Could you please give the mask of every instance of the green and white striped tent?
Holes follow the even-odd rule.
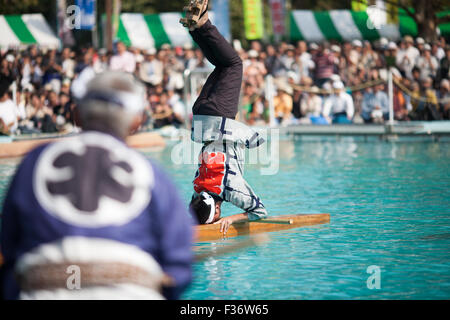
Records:
[[[188,43],[192,45],[193,41],[186,28],[185,28],[178,22],[182,17],[182,13],[172,12],[171,13],[151,14],[127,13],[121,13],[117,34],[116,37],[128,45],[143,49],[158,48],[167,43],[173,46],[182,46]]]
[[[60,44],[60,40],[55,35],[49,26],[42,14],[24,14],[22,15],[0,15],[0,47],[4,48],[11,47],[19,47],[25,45],[35,44],[46,47],[57,48]]]
[[[308,10],[295,10],[290,12],[290,32],[289,36],[292,41],[302,40],[319,42],[333,39],[341,41],[347,41],[356,39],[373,40],[385,37],[391,40],[397,40],[407,34],[417,37],[417,27],[413,19],[403,13],[399,13],[399,24],[381,24],[378,29],[368,23],[369,19],[368,13],[364,11],[359,12],[348,10],[314,11]],[[179,19],[183,17],[181,13],[171,13],[151,14],[121,13],[116,37],[128,45],[144,49],[154,47],[158,48],[165,43],[175,46],[181,46],[187,43],[193,43],[188,31],[179,24]],[[450,36],[450,23],[439,25],[441,34]],[[211,11],[210,15],[213,22],[214,18]],[[443,12],[440,14],[447,14],[450,12]]]
[[[325,11],[295,10],[290,13],[290,40],[322,41],[327,40],[350,41],[355,39],[374,40],[384,37],[391,40],[397,40],[406,35],[417,36],[417,27],[413,19],[405,14],[400,12],[398,17],[399,24],[393,24],[381,23],[376,27],[372,21],[373,17],[370,20],[368,13],[364,11],[336,10]],[[446,36],[450,36],[450,23],[439,25],[440,33]],[[448,14],[448,12],[443,12],[439,14]]]

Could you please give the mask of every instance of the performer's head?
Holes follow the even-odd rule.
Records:
[[[221,205],[223,201],[218,195],[211,192],[207,192],[203,191],[198,195],[193,197],[190,204],[190,207],[199,224],[208,224],[213,223],[219,220],[221,215]]]
[[[80,99],[77,105],[77,125],[81,126],[84,130],[91,130],[103,132],[110,134],[122,139],[136,131],[143,121],[146,102],[145,86],[136,79],[131,74],[115,71],[107,71],[96,76],[87,83],[85,93]]]

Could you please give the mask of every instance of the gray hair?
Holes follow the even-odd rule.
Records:
[[[134,118],[143,111],[145,104],[145,86],[137,80],[131,74],[115,71],[108,71],[95,76],[87,85],[87,90],[78,107],[83,129],[86,130],[94,130],[112,134],[119,137],[124,137],[127,135]],[[134,99],[127,99],[121,98],[122,93]]]

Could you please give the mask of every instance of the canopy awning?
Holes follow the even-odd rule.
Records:
[[[366,11],[337,10],[323,11],[299,10],[290,11],[290,39],[294,41],[298,40],[313,41],[318,42],[328,40],[349,41],[357,39],[364,40],[375,40],[384,37],[390,40],[397,40],[405,35],[418,36],[417,27],[413,19],[406,14],[398,13],[398,24],[388,23],[381,23],[375,27]],[[439,25],[439,34],[446,36],[450,36],[450,23]],[[439,14],[448,14],[448,12],[442,12]]]
[[[0,47],[18,47],[24,45],[36,44],[42,46],[57,48],[60,44],[60,40],[55,35],[49,26],[42,14],[25,14],[21,15],[0,15],[0,28],[1,32],[0,41]]]

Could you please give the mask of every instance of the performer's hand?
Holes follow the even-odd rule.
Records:
[[[248,220],[248,213],[240,213],[242,214],[237,214],[230,216],[222,218],[214,223],[215,224],[221,224],[220,232],[223,232],[224,236],[226,234],[231,224],[241,221]]]
[[[221,224],[220,231],[221,232],[225,235],[227,232],[231,224],[233,223],[234,219],[231,217],[225,217],[213,223],[216,224]]]

